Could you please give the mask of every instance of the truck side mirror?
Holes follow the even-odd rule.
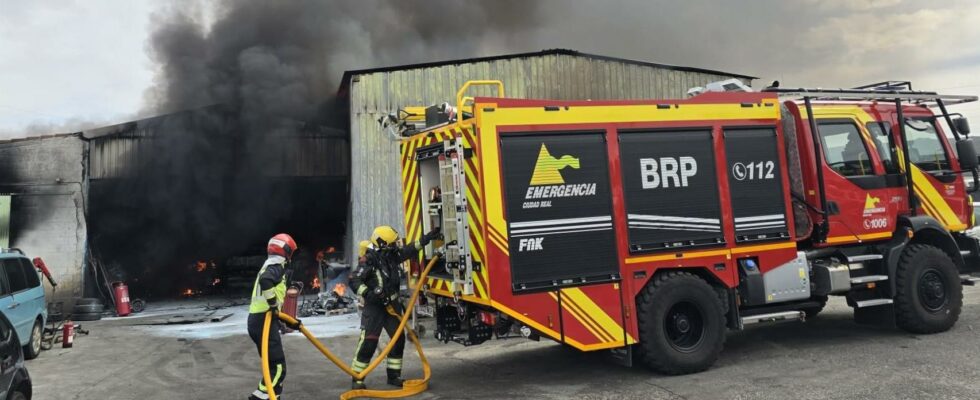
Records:
[[[959,157],[960,166],[964,170],[972,170],[977,168],[980,164],[975,147],[974,146],[972,138],[966,138],[956,142],[957,153]]]
[[[967,118],[957,118],[952,120],[953,124],[953,128],[959,133],[965,135],[969,135],[970,131],[969,123]]]

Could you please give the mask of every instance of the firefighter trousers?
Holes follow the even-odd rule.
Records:
[[[405,307],[398,303],[394,303],[386,307],[379,304],[366,304],[362,310],[360,332],[360,336],[351,369],[356,372],[361,372],[368,366],[377,349],[380,335],[383,328],[390,337],[394,337],[400,322],[400,317]],[[387,358],[387,368],[389,377],[394,376],[400,376],[406,335],[400,335]],[[391,313],[387,308],[392,307]]]
[[[272,318],[269,335],[268,356],[269,370],[271,374],[273,387],[277,396],[281,394],[283,389],[283,384],[286,374],[286,363],[280,333],[280,322],[278,318]],[[251,339],[255,344],[261,358],[261,342],[265,317],[265,313],[250,313],[248,317],[247,324],[248,332]],[[264,400],[269,399],[268,390],[265,385],[263,379],[260,377],[258,389],[252,393],[252,398]]]

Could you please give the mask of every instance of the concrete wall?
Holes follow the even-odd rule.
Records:
[[[29,257],[42,257],[59,286],[53,293],[48,283],[44,283],[49,300],[68,300],[82,295],[86,247],[86,223],[84,209],[85,191],[86,142],[77,135],[60,135],[60,136],[13,141],[0,142],[0,192],[11,194],[11,247],[21,248]]]
[[[351,204],[348,228],[348,254],[355,254],[354,247],[358,241],[368,238],[373,227],[382,223],[399,228],[404,225],[399,164],[399,143],[381,131],[378,119],[405,106],[431,105],[448,101],[453,104],[458,89],[468,80],[495,79],[503,81],[507,97],[519,98],[573,100],[685,98],[689,88],[736,77],[750,84],[747,78],[708,71],[694,71],[651,64],[634,63],[573,54],[545,54],[532,56],[368,73],[351,76],[350,88],[351,170]],[[489,96],[494,94],[492,89],[476,88],[469,93],[473,96]]]

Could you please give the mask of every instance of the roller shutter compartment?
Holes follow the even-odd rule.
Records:
[[[543,134],[510,134],[501,136],[501,153],[508,224],[508,240],[512,278],[512,287],[515,292],[552,289],[560,287],[619,280],[612,217],[612,207],[605,137],[602,132],[556,132]]]
[[[728,171],[736,238],[737,243],[789,238],[784,197],[776,131],[772,128],[726,128],[724,134]]]
[[[626,205],[630,251],[634,253],[676,248],[714,246],[724,244],[724,237],[720,222],[720,206],[712,139],[712,132],[708,129],[688,130],[622,131],[619,136],[625,201]]]

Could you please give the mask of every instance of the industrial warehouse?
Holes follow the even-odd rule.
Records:
[[[107,0],[54,5],[0,1],[0,263],[0,400],[61,399],[567,399],[980,398],[973,326],[980,324],[980,201],[980,145],[969,125],[980,118],[972,17],[980,17],[980,7],[957,0],[940,5],[913,0],[848,4],[584,2],[579,0],[419,1],[374,0],[159,2]],[[894,47],[875,38],[900,29],[918,38]]]
[[[45,259],[60,287],[52,296],[68,302],[75,297],[96,297],[106,281],[127,281],[134,297],[177,297],[187,292],[220,293],[236,278],[236,267],[261,254],[265,233],[251,221],[236,227],[250,215],[273,215],[306,246],[322,250],[332,247],[356,254],[356,238],[368,237],[376,224],[400,225],[403,209],[389,206],[403,197],[399,179],[388,171],[399,168],[399,142],[385,132],[378,120],[404,107],[437,104],[453,98],[458,87],[467,81],[490,75],[500,77],[516,97],[561,99],[634,99],[684,97],[688,88],[735,77],[750,84],[751,76],[557,50],[362,70],[347,71],[337,92],[336,114],[345,118],[334,126],[287,120],[270,129],[270,135],[257,141],[236,131],[232,115],[216,106],[79,132],[0,142],[0,192],[10,199],[8,236],[0,247],[13,247]],[[245,161],[258,148],[282,152],[265,156],[282,164]],[[197,262],[203,260],[211,269],[228,265],[228,271],[197,271]],[[247,275],[236,290],[248,290],[253,277]],[[291,204],[288,210],[273,209],[278,202]],[[644,85],[628,85],[632,81],[650,82]],[[312,251],[305,263],[314,264]],[[212,285],[215,277],[227,283]]]

